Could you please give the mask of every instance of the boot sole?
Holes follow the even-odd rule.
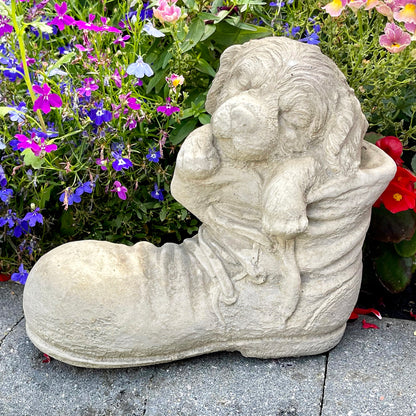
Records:
[[[99,359],[80,355],[53,345],[43,339],[32,331],[26,323],[27,334],[32,342],[38,349],[51,357],[70,365],[87,368],[118,368],[142,366],[160,364],[193,357],[205,354],[223,351],[238,351],[245,357],[251,358],[272,359],[320,354],[328,351],[337,345],[343,336],[346,327],[346,323],[329,333],[286,337],[280,336],[255,339],[246,339],[230,342],[224,342],[218,341],[195,348],[179,352],[175,354],[158,355],[143,357]]]

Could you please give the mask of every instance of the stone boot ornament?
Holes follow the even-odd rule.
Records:
[[[40,350],[57,359],[73,365],[87,367],[125,367],[161,363],[221,350],[238,351],[248,357],[271,358],[317,354],[327,351],[339,342],[358,296],[362,270],[361,248],[370,220],[371,206],[395,174],[395,163],[382,150],[362,140],[368,126],[358,101],[335,64],[314,46],[275,36],[228,48],[222,55],[220,68],[207,97],[206,108],[212,116],[211,123],[192,131],[180,149],[171,188],[173,196],[203,222],[198,234],[179,245],[169,243],[159,248],[145,241],[130,247],[107,242],[83,241],[65,244],[44,255],[31,270],[24,292],[24,307],[28,336]]]

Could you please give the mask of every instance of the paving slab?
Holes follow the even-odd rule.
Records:
[[[84,416],[107,415],[159,415],[180,415],[193,416],[228,415],[319,416],[321,405],[326,355],[294,359],[262,360],[244,358],[238,353],[218,353],[162,365],[125,369],[104,370],[76,368],[54,360],[49,363],[43,363],[43,354],[34,347],[26,336],[23,319],[5,339],[0,349],[0,416],[49,415],[80,415]]]
[[[416,322],[386,318],[381,321],[374,318],[365,318],[368,322],[378,325],[380,329],[363,329],[361,320],[348,324],[346,333],[339,345],[329,353],[328,363],[324,393],[322,416],[416,416]]]
[[[23,318],[22,297],[23,299],[23,286],[11,281],[7,281],[5,282],[0,282],[0,344],[6,335],[12,330],[13,326]]]

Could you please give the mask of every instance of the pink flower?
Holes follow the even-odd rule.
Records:
[[[412,23],[416,23],[416,0],[397,0],[395,5],[401,8],[394,12],[393,15],[394,19],[399,22]]]
[[[356,11],[367,3],[367,0],[352,0],[347,4],[352,10]]]
[[[118,181],[115,181],[113,185],[113,190],[112,188],[111,192],[116,192],[119,198],[123,200],[126,200],[127,196],[126,194],[127,192],[127,188],[121,185],[122,184]]]
[[[333,17],[335,17],[340,16],[340,15],[345,8],[348,2],[348,0],[334,0],[322,8]]]
[[[400,27],[393,23],[387,23],[384,30],[384,34],[379,37],[379,41],[380,45],[387,49],[390,53],[399,53],[408,46],[411,42],[411,36],[407,33],[403,31]]]
[[[39,109],[43,111],[46,114],[50,112],[51,107],[58,108],[62,106],[62,101],[59,95],[55,94],[54,93],[50,94],[51,89],[45,82],[42,87],[35,85],[33,87],[34,92],[41,95],[35,100],[33,110],[36,111]]]
[[[374,8],[382,4],[382,2],[378,0],[367,0],[365,3],[365,10],[369,10]]]
[[[173,89],[174,92],[176,92],[176,87],[179,85],[183,85],[184,79],[185,78],[181,75],[178,75],[174,73],[172,73],[171,76],[167,77],[166,78],[166,82],[168,83],[169,87]]]
[[[154,16],[162,22],[174,23],[180,18],[181,14],[181,9],[175,5],[177,0],[159,0],[158,7],[153,9]]]
[[[58,15],[48,24],[51,25],[56,25],[61,32],[65,27],[73,24],[75,20],[74,18],[68,15],[66,15],[67,9],[67,4],[68,3],[64,2],[60,6],[57,2],[54,6],[56,11]]]
[[[115,40],[112,42],[117,45],[117,44],[120,45],[121,48],[124,48],[126,44],[125,45],[125,41],[126,41],[130,39],[130,35],[126,35],[124,36],[120,36]]]

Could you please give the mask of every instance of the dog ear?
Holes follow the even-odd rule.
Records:
[[[224,87],[225,82],[231,74],[231,70],[237,56],[243,49],[243,45],[234,45],[227,48],[222,54],[220,60],[220,65],[216,75],[208,92],[205,107],[208,113],[212,115],[218,107],[218,98],[220,94]]]

